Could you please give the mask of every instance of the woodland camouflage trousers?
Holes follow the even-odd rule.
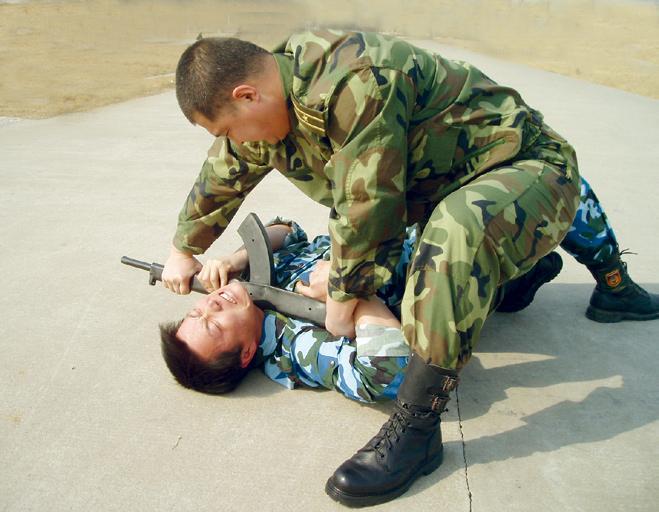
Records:
[[[540,136],[530,148],[517,155],[515,160],[486,172],[447,196],[436,206],[423,230],[410,265],[401,310],[401,317],[404,335],[411,348],[428,362],[444,368],[460,369],[468,362],[490,310],[490,306],[498,286],[529,271],[538,260],[558,246],[571,227],[580,199],[578,167],[573,148],[562,138],[545,125]]]

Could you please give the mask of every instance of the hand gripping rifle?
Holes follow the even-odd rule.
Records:
[[[250,213],[238,228],[238,232],[245,246],[248,255],[249,265],[249,281],[240,281],[241,285],[246,289],[254,302],[260,307],[266,309],[273,309],[285,315],[308,320],[324,328],[325,314],[325,304],[299,294],[273,287],[274,272],[273,253],[266,230],[256,214]],[[150,286],[162,280],[163,265],[156,263],[149,263],[123,256],[121,263],[148,271]],[[209,293],[194,275],[189,286],[193,291],[204,294]]]

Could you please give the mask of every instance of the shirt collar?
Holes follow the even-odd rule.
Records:
[[[264,313],[264,318],[262,326],[262,333],[257,351],[251,365],[253,366],[257,366],[261,364],[267,359],[272,356],[277,348],[279,335],[283,326],[281,320],[276,312],[265,310]]]
[[[274,53],[273,55],[278,66],[281,79],[286,99],[288,100],[291,94],[293,74],[293,56],[285,53]]]

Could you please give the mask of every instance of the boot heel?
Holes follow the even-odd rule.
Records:
[[[586,311],[585,316],[589,319],[596,322],[601,323],[616,323],[621,321],[625,318],[621,313],[613,311],[608,311],[599,309],[592,306],[589,306]]]

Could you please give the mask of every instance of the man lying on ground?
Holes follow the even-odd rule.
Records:
[[[401,259],[390,283],[379,290],[379,297],[360,301],[355,313],[356,337],[334,336],[324,329],[306,321],[286,317],[278,312],[258,308],[238,281],[232,280],[247,268],[247,253],[243,248],[227,258],[208,260],[198,278],[214,291],[201,298],[182,321],[160,325],[163,356],[171,372],[181,385],[204,392],[218,394],[232,391],[251,368],[261,366],[268,377],[290,389],[299,383],[314,387],[336,388],[350,398],[370,402],[383,395],[394,399],[410,351],[400,331],[400,323],[387,306],[395,307],[401,301],[405,275],[416,237],[414,230],[409,230]],[[275,285],[283,289],[296,290],[321,300],[326,290],[330,247],[329,236],[319,236],[309,243],[306,233],[295,223],[275,219],[266,228],[274,252],[275,272]]]

